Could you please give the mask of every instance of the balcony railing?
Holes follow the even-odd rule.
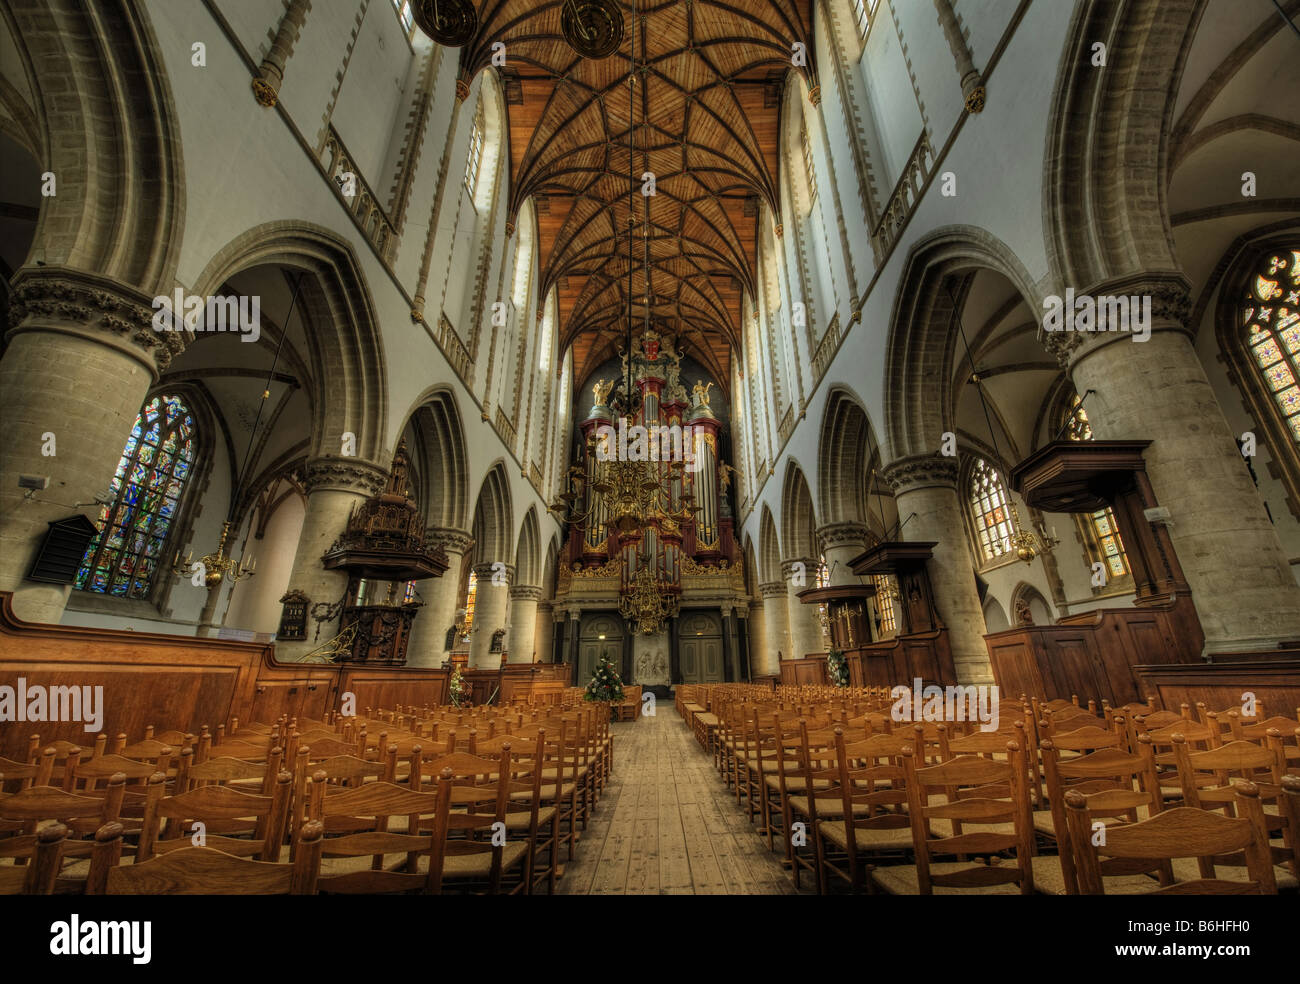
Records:
[[[321,156],[321,163],[335,193],[352,213],[363,233],[385,261],[391,263],[398,241],[397,233],[380,201],[361,174],[357,171],[352,158],[335,129],[331,125]]]
[[[447,317],[443,313],[435,326],[430,326],[436,342],[454,370],[467,387],[472,387],[472,374],[473,366],[467,349]]]
[[[877,263],[882,261],[905,226],[919,199],[921,191],[929,178],[934,162],[934,152],[927,133],[924,129],[872,234],[872,241]]]

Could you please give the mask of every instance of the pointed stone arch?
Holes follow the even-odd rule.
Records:
[[[468,476],[468,463],[462,422],[454,392],[449,387],[440,387],[420,396],[404,430],[413,459],[418,465],[420,480],[419,502],[428,526],[460,531],[467,530],[469,525]]]
[[[878,437],[861,400],[846,387],[836,385],[829,393],[821,427],[818,448],[818,512],[823,525],[846,522],[863,523],[878,536],[883,537],[891,520],[888,512],[878,502],[873,506],[872,497],[890,497],[887,487],[881,488],[881,449]]]
[[[947,381],[951,379],[954,363],[963,352],[953,301],[960,279],[979,269],[989,269],[1006,278],[1034,310],[1042,311],[1039,293],[1023,264],[1003,242],[980,228],[953,225],[938,229],[917,241],[909,255],[895,295],[885,359],[885,416],[887,423],[885,457],[889,462],[911,455],[937,454],[945,431],[952,431],[955,410]]]
[[[302,274],[300,302],[314,326],[313,338],[317,343],[308,352],[314,381],[310,457],[337,453],[342,434],[351,432],[356,438],[356,457],[370,461],[386,460],[383,438],[387,431],[387,376],[382,339],[370,292],[352,245],[338,233],[308,222],[272,222],[248,230],[218,252],[197,279],[193,292],[203,297],[218,294],[223,283],[239,272],[257,266],[279,266],[295,276]]]
[[[502,460],[498,460],[489,470],[480,487],[475,506],[471,529],[474,540],[473,554],[475,566],[499,562],[509,563],[514,559],[513,546],[514,523],[509,480]]]
[[[530,506],[523,520],[519,532],[515,557],[515,576],[514,583],[518,586],[540,587],[541,580],[540,534],[538,525],[536,507]]]
[[[86,5],[75,0],[51,0],[41,3],[3,5],[3,14],[36,105],[24,130],[35,124],[43,166],[57,177],[57,194],[43,199],[32,246],[42,251],[44,266],[85,270],[152,295],[171,292],[183,233],[185,193],[179,126],[162,54],[144,7],[137,4]]]
[[[775,522],[768,506],[764,502],[760,518],[759,545],[761,567],[760,578],[761,583],[781,582],[781,570],[782,552]]]
[[[794,458],[789,458],[786,463],[782,501],[781,541],[785,552],[783,556],[785,560],[798,559],[811,560],[815,563],[820,553],[815,533],[818,525],[809,488],[802,469]]]

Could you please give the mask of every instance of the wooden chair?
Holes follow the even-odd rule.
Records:
[[[1065,796],[1068,790],[1090,795],[1106,791],[1112,795],[1094,800],[1090,823],[1103,823],[1108,828],[1117,823],[1135,823],[1161,812],[1163,805],[1150,742],[1141,740],[1139,754],[1130,754],[1116,744],[1088,751],[1072,758],[1061,758],[1057,743],[1067,743],[1074,735],[1067,733],[1043,742],[1042,752],[1052,832],[1058,851],[1058,858],[1035,858],[1036,889],[1047,894],[1080,894],[1073,844],[1066,817]],[[1101,863],[1100,874],[1111,879],[1108,883],[1110,894],[1142,894],[1152,886],[1145,874],[1151,867],[1108,859]],[[1166,862],[1157,868],[1165,884],[1173,882],[1173,872]]]
[[[797,890],[800,886],[800,871],[807,870],[812,874],[819,894],[826,894],[823,879],[823,851],[817,831],[821,817],[836,816],[842,808],[843,798],[836,740],[837,734],[842,741],[842,728],[810,730],[805,719],[799,723],[797,754],[793,764],[788,763],[784,756],[778,759],[778,772],[787,858]],[[803,824],[801,843],[810,850],[800,851],[794,835],[795,823]]]
[[[934,894],[936,889],[1002,894],[1031,894],[1034,889],[1032,862],[1033,839],[1023,753],[1015,741],[1008,741],[1006,762],[967,754],[937,765],[917,768],[917,753],[909,746],[903,755],[916,864],[874,868],[871,877],[878,886],[892,894]],[[966,860],[934,862],[936,856],[995,858],[1007,850],[1014,852],[1014,864],[972,864]],[[965,826],[1010,825],[1010,829],[966,832]],[[954,831],[950,836],[935,836],[948,823]],[[932,789],[943,801],[931,803]],[[948,791],[957,789],[956,798]]]
[[[506,734],[492,739],[480,746],[482,753],[489,757],[504,754],[508,756],[510,793],[505,823],[507,835],[522,839],[529,847],[526,865],[527,875],[526,894],[532,894],[541,883],[546,883],[548,894],[553,894],[559,871],[558,853],[560,840],[559,827],[560,810],[555,804],[542,806],[542,792],[545,779],[545,729],[539,729],[534,739]],[[538,859],[543,853],[548,861],[544,867],[539,866]]]
[[[1155,885],[1148,894],[1277,894],[1257,790],[1251,783],[1242,783],[1236,790],[1246,816],[1231,818],[1192,807],[1177,807],[1160,812],[1144,821],[1105,828],[1103,843],[1094,844],[1089,796],[1072,789],[1064,795],[1081,893],[1096,895],[1106,894],[1101,867],[1101,857],[1152,862],[1191,857],[1213,857],[1245,851],[1251,880],[1239,881],[1211,878]],[[1102,800],[1114,796],[1113,791],[1092,794]]]
[[[820,840],[821,887],[824,892],[830,884],[830,876],[845,881],[854,894],[874,888],[869,877],[872,864],[888,858],[897,858],[912,848],[911,821],[906,811],[908,802],[903,754],[910,745],[907,736],[900,734],[876,734],[859,741],[847,742],[841,728],[836,730],[836,759],[839,776],[836,788],[840,796],[838,809],[828,796],[816,799],[819,817],[816,833]]]
[[[35,786],[50,786],[53,774],[55,751],[51,749],[45,749],[34,759],[28,762],[20,762],[0,757],[0,792],[3,792],[6,785],[14,785],[10,792],[15,792]]]
[[[0,866],[0,895],[50,895],[54,893],[57,880],[61,869],[64,845],[70,833],[69,828],[60,822],[43,826],[36,834],[34,847],[28,854],[30,863],[20,866],[14,865]],[[0,840],[0,857],[8,857],[12,839]]]
[[[1266,829],[1271,833],[1275,830],[1281,842],[1275,846],[1269,845],[1270,857],[1275,865],[1294,865],[1300,858],[1300,848],[1290,836],[1290,826],[1284,811],[1282,780],[1285,765],[1281,737],[1277,729],[1270,729],[1266,747],[1244,740],[1233,741],[1216,748],[1193,752],[1181,735],[1174,737],[1174,753],[1186,806],[1222,811],[1227,815],[1232,816],[1239,800],[1237,792],[1239,782],[1250,782],[1256,787]],[[1247,860],[1244,855],[1239,854],[1229,857],[1199,858],[1199,878],[1216,878],[1216,866],[1244,867]],[[1295,876],[1284,867],[1274,873],[1278,888],[1290,890],[1297,887]],[[1175,865],[1175,875],[1182,878],[1194,877],[1186,866]],[[1278,814],[1263,813],[1266,802],[1278,807]],[[1201,780],[1212,777],[1214,783],[1208,785]]]
[[[443,762],[437,790],[438,808],[434,824],[429,877],[432,892],[440,893],[450,887],[499,895],[507,875],[515,873],[519,876],[508,890],[508,894],[523,893],[527,880],[524,865],[528,851],[527,844],[504,837],[510,794],[510,768],[507,756],[492,760],[457,753]],[[496,776],[486,781],[484,776]]]
[[[309,797],[309,820],[301,829],[306,830],[315,822],[328,832],[329,827],[349,831],[339,836],[325,838],[320,847],[322,859],[370,859],[368,869],[344,861],[334,872],[323,860],[317,886],[320,892],[346,894],[429,892],[431,866],[421,875],[418,861],[432,850],[432,835],[420,834],[421,828],[434,826],[438,803],[436,793],[414,792],[383,780],[340,790],[327,796],[327,778],[323,771],[313,776]],[[398,818],[405,832],[389,829],[393,818]],[[395,864],[384,867],[388,855],[399,855]]]
[[[126,776],[116,775],[111,778],[103,796],[87,796],[68,792],[52,786],[32,786],[15,793],[0,793],[0,830],[10,834],[0,840],[0,858],[13,859],[15,866],[30,865],[38,849],[40,825],[46,821],[56,821],[66,827],[70,835],[60,843],[60,859],[88,857],[94,844],[79,837],[92,835],[104,823],[116,820],[123,801]],[[81,892],[83,883],[82,879],[61,879],[55,890],[61,892]]]
[[[126,866],[118,866],[122,850],[122,829],[118,823],[104,825],[97,834],[87,885],[87,895],[315,895],[320,860],[321,827],[310,823],[301,832],[295,859],[292,865],[245,859],[208,847],[186,846],[149,860]]]
[[[279,774],[273,793],[269,795],[244,793],[225,786],[213,785],[196,788],[173,796],[165,796],[160,785],[152,786],[145,806],[136,863],[147,861],[155,855],[182,850],[192,844],[197,824],[201,823],[203,846],[241,857],[255,856],[262,861],[275,862],[279,860],[287,824],[292,777],[286,770]]]

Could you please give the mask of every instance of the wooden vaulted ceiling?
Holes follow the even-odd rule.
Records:
[[[741,343],[743,293],[756,294],[760,202],[775,210],[778,199],[778,120],[780,99],[796,40],[807,46],[807,64],[800,69],[814,86],[810,0],[636,0],[621,4],[626,25],[621,49],[604,60],[579,57],[561,36],[562,0],[487,0],[479,6],[480,31],[461,54],[463,78],[491,65],[495,41],[504,42],[507,65],[499,69],[509,120],[511,218],[531,196],[538,214],[542,292],[558,286],[561,349],[572,343],[576,384],[613,354],[628,330],[629,187],[632,195],[632,309],[637,333],[646,312],[645,240],[647,202],[649,208],[650,304],[653,323],[711,370],[722,387],[730,385],[730,348]],[[641,175],[648,170],[655,174],[657,195],[643,198]],[[634,152],[629,162],[629,114]]]

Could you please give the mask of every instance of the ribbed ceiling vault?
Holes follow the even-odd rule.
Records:
[[[507,65],[500,72],[509,114],[511,217],[530,195],[538,206],[542,288],[558,285],[562,347],[572,342],[577,382],[608,357],[627,330],[629,171],[635,176],[632,296],[637,326],[645,316],[645,203],[649,201],[651,314],[657,330],[679,337],[685,349],[710,368],[722,386],[729,385],[730,348],[742,335],[742,291],[755,292],[759,202],[774,208],[778,198],[778,120],[780,96],[796,40],[806,44],[808,65],[799,69],[814,86],[810,0],[650,0],[622,5],[626,27],[620,51],[601,61],[578,57],[561,36],[561,0],[489,0],[480,7],[480,30],[461,54],[464,79],[491,65],[494,41],[505,42]],[[648,170],[656,175],[657,196],[640,196],[641,175]],[[636,83],[629,87],[631,45],[635,31]],[[633,161],[628,160],[629,110],[633,111]]]

